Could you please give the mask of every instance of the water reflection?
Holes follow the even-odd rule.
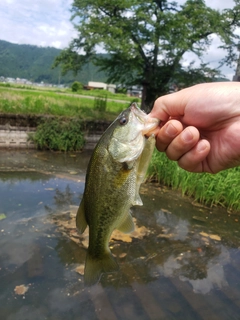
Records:
[[[192,206],[188,199],[182,199],[180,195],[154,186],[143,186],[141,191],[144,206],[133,208],[133,215],[136,219],[136,233],[124,236],[114,235],[110,247],[120,266],[120,272],[104,275],[100,283],[90,288],[85,288],[79,266],[84,265],[88,235],[80,236],[75,227],[76,210],[83,192],[84,184],[80,176],[85,173],[86,167],[79,167],[79,163],[87,163],[88,156],[80,161],[75,157],[37,155],[33,152],[30,156],[30,166],[38,164],[41,172],[31,171],[27,163],[24,172],[0,172],[0,213],[6,214],[6,219],[0,221],[0,307],[1,317],[6,320],[37,319],[62,319],[66,320],[85,319],[207,319],[239,319],[240,309],[240,240],[239,217],[216,208],[212,210]],[[23,296],[14,294],[14,288],[22,284],[30,289]],[[3,167],[0,159],[0,168]]]
[[[173,215],[169,212],[168,212],[160,210],[156,212],[155,213],[156,219],[156,223],[161,226],[162,226],[162,236],[165,237],[170,237],[175,240],[180,240],[182,241],[186,239],[189,232],[189,227],[190,223],[186,220],[181,219],[174,215]]]
[[[220,249],[221,250],[217,256],[207,262],[206,269],[206,273],[203,278],[191,279],[183,275],[180,275],[180,280],[185,281],[187,281],[192,285],[194,292],[199,293],[205,294],[210,292],[211,290],[215,288],[220,289],[223,287],[228,285],[228,283],[225,276],[224,265],[230,263],[230,255],[227,249],[223,246],[221,246]]]
[[[175,254],[171,254],[158,269],[163,276],[180,276],[181,280],[188,281],[193,285],[194,291],[198,292],[207,293],[210,289],[208,290],[203,287],[211,288],[212,286],[207,284],[206,286],[203,285],[212,280],[208,275],[209,269],[213,270],[213,266],[220,263],[219,258],[221,256],[222,246],[217,243],[211,243],[207,233],[203,238],[197,229],[195,233],[193,227],[189,221],[181,219],[174,215],[161,211],[156,213],[157,217],[155,221],[163,227],[163,231],[160,237],[169,239],[173,242],[179,240],[178,243],[179,250]],[[217,260],[217,262],[212,262]]]
[[[207,222],[198,224],[191,220],[184,219],[168,211],[159,210],[155,212],[156,222],[162,229],[157,238],[161,239],[165,242],[162,251],[165,257],[164,261],[158,261],[153,269],[153,274],[157,271],[162,275],[166,277],[177,277],[182,281],[190,283],[195,293],[200,293],[205,294],[216,288],[220,289],[227,285],[225,266],[231,263],[231,250],[221,237],[223,234],[226,238],[226,233],[225,229],[227,223],[227,228],[231,227],[227,241],[233,243],[233,241],[238,248],[240,243],[239,241],[238,224],[232,222],[236,220],[231,217],[230,221],[224,221],[224,225],[218,225],[217,234],[214,234],[214,229],[213,224],[215,219],[211,219]],[[207,224],[211,225],[210,229]]]

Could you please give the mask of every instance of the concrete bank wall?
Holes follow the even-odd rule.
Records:
[[[30,149],[35,148],[34,142],[28,141],[28,133],[34,133],[35,130],[33,129],[30,130],[25,128],[23,129],[15,127],[13,127],[6,129],[0,128],[0,148],[25,148],[27,149],[32,148]]]

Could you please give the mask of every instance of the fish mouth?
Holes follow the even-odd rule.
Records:
[[[143,135],[149,134],[152,131],[159,125],[159,119],[150,117],[144,111],[140,109],[136,103],[132,103],[130,107],[131,112],[133,112],[133,114],[140,124],[143,126],[141,131]]]

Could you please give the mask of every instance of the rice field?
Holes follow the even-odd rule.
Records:
[[[99,99],[100,93],[96,93],[96,97],[88,98],[77,94],[73,94],[66,92],[55,92],[51,90],[42,90],[20,89],[16,88],[0,87],[0,112],[3,113],[26,114],[42,114],[69,117],[76,117],[84,119],[92,119],[113,120],[122,110],[128,106],[130,101],[127,100],[122,102],[117,101],[107,100],[106,111],[100,111],[95,108],[95,103],[96,99]]]

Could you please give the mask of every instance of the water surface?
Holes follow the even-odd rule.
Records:
[[[103,276],[100,283],[90,288],[85,288],[79,266],[84,265],[86,249],[76,236],[74,217],[84,189],[84,177],[90,153],[68,154],[29,152],[12,152],[0,151],[0,212],[6,216],[0,222],[0,309],[1,319],[14,320],[56,319],[61,320],[90,319],[195,319],[240,319],[240,241],[239,214],[229,214],[226,210],[217,208],[209,209],[192,205],[190,201],[179,194],[154,185],[144,185],[141,190],[141,194],[144,206],[133,208],[133,215],[136,219],[137,233],[129,238],[116,239],[111,242],[111,249],[120,266],[120,271]],[[20,295],[17,289],[21,285],[28,290]]]

